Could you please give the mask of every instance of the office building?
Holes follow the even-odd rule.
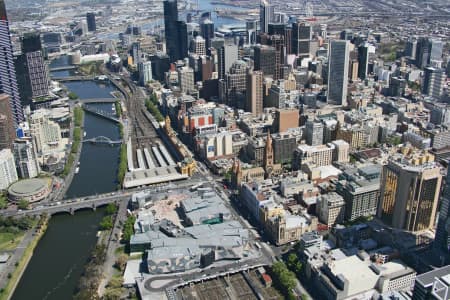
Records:
[[[364,44],[358,47],[358,77],[362,80],[366,79],[368,72],[368,66],[369,52],[369,48],[367,44]]]
[[[215,34],[214,23],[209,19],[205,19],[200,25],[201,35],[205,41],[205,45],[207,53],[209,54],[209,49],[211,46],[211,40],[214,38]]]
[[[293,154],[297,147],[296,137],[291,134],[283,132],[284,133],[273,134],[272,136],[274,163],[284,165],[291,164],[293,158]]]
[[[200,36],[195,36],[197,37],[194,37],[191,43],[191,52],[192,52],[200,56],[205,56],[206,54],[206,43],[204,38]]]
[[[274,76],[277,65],[276,64],[276,51],[275,47],[264,45],[258,45],[254,47],[254,63],[255,61],[254,70],[257,71],[262,71],[265,76]]]
[[[422,93],[439,100],[442,96],[444,92],[444,88],[446,80],[446,75],[444,69],[439,69],[431,67],[426,67],[424,70],[424,76],[422,89]]]
[[[277,109],[275,113],[275,119],[273,124],[273,128],[272,132],[276,133],[279,132],[284,132],[290,128],[295,128],[299,126],[299,110],[297,109]]]
[[[347,89],[348,83],[349,61],[349,41],[339,40],[335,41],[331,41],[330,46],[329,58],[328,79],[328,88],[327,103],[338,105],[347,106]]]
[[[256,116],[259,116],[263,111],[263,80],[264,76],[262,71],[255,71],[251,70],[248,70],[246,84],[247,86],[246,91],[246,95],[247,101],[246,110]]]
[[[52,151],[60,146],[61,140],[61,132],[59,124],[55,122],[50,120],[47,114],[42,110],[36,110],[31,116],[29,120],[30,130],[31,135],[34,140],[34,145],[36,148],[36,153],[40,154],[44,154]]]
[[[14,126],[14,122],[13,115],[11,110],[10,101],[10,97],[6,94],[0,94],[0,150],[5,149],[11,149],[14,140],[16,136]]]
[[[180,89],[182,93],[190,93],[194,91],[195,90],[194,81],[194,72],[192,68],[188,67],[183,67],[178,69],[178,78]]]
[[[352,41],[354,36],[354,34],[352,30],[350,29],[346,29],[342,31],[341,31],[340,35],[340,39],[343,40]]]
[[[273,22],[274,16],[274,7],[267,1],[269,0],[262,0],[260,4],[260,32],[267,33],[268,29],[269,23]]]
[[[186,22],[182,21],[178,21],[176,22],[177,34],[177,46],[178,60],[186,58],[188,55],[188,37],[187,26]]]
[[[322,251],[324,250],[315,251],[311,248],[312,256],[308,259],[306,269],[312,269],[312,277],[318,292],[322,296],[317,299],[330,300],[357,299],[371,299],[375,291],[379,294],[385,293],[390,296],[395,291],[410,291],[414,285],[414,281],[416,277],[416,272],[401,261],[399,260],[393,260],[383,264],[375,263],[371,260],[371,256],[363,250],[353,255],[347,256],[339,249]],[[384,299],[399,299],[390,297]],[[378,297],[372,299],[382,299]]]
[[[11,149],[4,149],[0,151],[0,190],[4,190],[8,188],[9,186],[10,185],[18,180],[18,179],[13,153],[12,155]]]
[[[16,63],[17,71],[17,78],[21,92],[21,96],[23,105],[29,105],[32,103],[32,99],[35,99],[48,96],[50,83],[48,68],[44,60],[44,56],[39,33],[26,33],[21,40],[22,44],[22,54],[18,58]]]
[[[171,62],[173,62],[180,59],[178,51],[177,42],[177,25],[176,23],[178,19],[178,13],[177,0],[168,0],[163,2],[164,16],[165,35],[166,43],[166,50]]]
[[[413,38],[409,38],[406,43],[404,54],[405,56],[411,58],[409,59],[415,60],[416,58],[417,43],[417,39]]]
[[[441,268],[433,270],[429,272],[418,275],[416,278],[414,287],[412,300],[446,300],[450,299],[450,266],[448,265]]]
[[[310,54],[310,44],[312,37],[312,29],[309,24],[297,22],[292,25],[292,53],[298,56],[303,57],[308,57]]]
[[[431,47],[430,52],[430,57],[428,63],[429,65],[440,68],[443,60],[442,58],[443,54],[443,48],[444,44],[442,40],[440,39],[431,39],[430,44]]]
[[[389,96],[396,97],[400,97],[404,95],[406,87],[406,79],[401,77],[393,76],[394,77],[390,77],[389,88]]]
[[[333,158],[333,150],[332,146],[322,145],[315,146],[311,146],[304,144],[298,146],[294,153],[293,164],[295,169],[301,169],[302,165],[307,164],[312,164],[318,167],[331,165]]]
[[[376,216],[378,201],[380,194],[380,180],[381,170],[380,166],[368,164],[357,168],[353,167],[345,168],[339,178],[339,180],[336,184],[336,192],[342,196],[346,204],[345,215],[345,221],[353,221],[361,217]]]
[[[343,198],[339,194],[332,192],[333,193],[324,194],[318,197],[317,202],[317,214],[321,223],[328,225],[328,227],[332,227],[332,226],[343,222],[345,214],[345,202]]]
[[[139,83],[143,86],[147,83],[152,80],[152,63],[149,61],[145,61],[147,62],[142,62],[138,63]]]
[[[40,170],[39,165],[36,159],[35,154],[33,147],[33,143],[28,139],[17,139],[13,145],[13,153],[15,158],[15,162],[19,176],[22,178],[33,178],[39,175]]]
[[[92,32],[96,31],[96,17],[94,12],[89,12],[86,14],[86,18],[87,26],[88,31]]]
[[[58,32],[45,32],[43,33],[42,34],[42,38],[43,44],[47,53],[50,53],[59,52],[61,48],[62,40],[62,34]]]
[[[445,181],[445,186],[442,193],[440,197],[440,205],[439,216],[436,229],[434,244],[434,248],[444,255],[444,261],[450,262],[450,211],[450,169],[449,167]]]
[[[417,42],[416,53],[416,57],[415,64],[417,67],[422,69],[426,67],[430,64],[430,62],[432,43],[430,39],[425,37],[420,37]],[[435,57],[436,55],[436,48],[435,50]]]
[[[219,48],[218,55],[218,57],[219,79],[223,79],[225,78],[225,74],[229,71],[234,62],[238,60],[238,46],[234,44],[232,40],[227,40],[223,46]]]
[[[150,60],[152,63],[152,74],[155,80],[162,81],[166,80],[165,79],[165,72],[169,71],[170,65],[170,58],[168,55],[161,52],[159,52],[154,56],[150,56]]]
[[[0,92],[9,95],[10,99],[11,110],[14,118],[14,123],[16,127],[20,122],[24,121],[24,116],[20,98],[15,69],[13,55],[13,50],[10,36],[9,25],[6,9],[5,2],[4,0],[0,0],[0,72]]]
[[[333,162],[344,163],[350,162],[349,161],[349,153],[350,147],[348,143],[342,140],[334,140],[330,144],[334,147],[333,158]]]
[[[380,181],[381,189],[381,195],[377,215],[388,225],[400,229],[415,232],[429,229],[433,227],[436,217],[436,213],[440,190],[442,177],[440,173],[440,168],[434,161],[434,156],[424,151],[420,151],[413,148],[403,147],[400,152],[389,157],[388,164],[383,166],[382,176]]]
[[[314,120],[315,121],[307,121],[305,127],[305,129],[306,143],[311,146],[321,145],[323,144],[324,126],[322,122]]]
[[[229,73],[225,75],[225,79],[219,80],[219,98],[221,102],[226,103],[231,106],[244,107],[240,102],[245,97],[247,70],[247,64],[241,60],[236,60],[233,64],[229,70]]]

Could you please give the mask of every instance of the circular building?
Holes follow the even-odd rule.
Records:
[[[33,178],[29,179],[21,180],[11,185],[8,189],[8,197],[10,201],[14,202],[18,202],[23,199],[31,203],[36,202],[42,200],[48,196],[51,190],[51,185],[52,181],[51,178]]]

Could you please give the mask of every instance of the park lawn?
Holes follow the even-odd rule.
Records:
[[[19,244],[22,240],[25,234],[25,232],[20,232],[16,234],[12,233],[0,232],[0,251],[5,251],[14,250]],[[14,239],[14,242],[11,241]]]

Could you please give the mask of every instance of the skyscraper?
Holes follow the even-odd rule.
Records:
[[[11,110],[14,118],[15,125],[17,126],[20,122],[24,121],[24,116],[17,84],[16,74],[14,65],[13,52],[9,29],[9,24],[4,0],[0,0],[0,91],[9,95],[10,99]]]
[[[434,247],[440,251],[444,252],[447,256],[448,259],[450,255],[450,169],[449,167],[445,181],[445,186],[440,198],[440,209],[435,236]]]
[[[311,146],[315,146],[322,145],[323,143],[324,130],[324,126],[322,122],[314,120],[315,121],[307,121],[306,124],[306,133],[305,131],[306,139],[306,143]]]
[[[237,60],[238,60],[238,47],[231,41],[226,41],[226,43],[219,49],[218,54],[219,79],[224,79],[226,74],[229,70],[233,63]]]
[[[330,43],[329,65],[328,80],[328,88],[327,103],[338,105],[347,106],[347,90],[348,82],[349,60],[349,41],[343,40],[335,40]]]
[[[181,58],[178,49],[178,34],[177,25],[178,15],[177,0],[167,0],[163,2],[164,12],[165,37],[166,41],[166,50],[171,62],[173,62]]]
[[[50,82],[48,70],[44,60],[41,42],[39,33],[27,33],[21,38],[22,50],[22,54],[17,58],[16,65],[17,79],[21,92],[22,105],[32,105],[32,98],[36,98],[48,96]]]
[[[302,57],[307,57],[310,53],[310,42],[312,37],[312,33],[311,26],[305,23],[298,22],[293,24],[292,29],[292,53]]]
[[[249,68],[247,75],[247,83],[246,81],[247,86],[246,93],[247,101],[246,110],[250,112],[256,116],[260,115],[263,111],[263,71],[254,71]]]
[[[421,36],[417,42],[416,51],[416,57],[415,64],[417,67],[422,69],[426,67],[429,63],[429,62],[431,47],[429,39]]]
[[[367,77],[368,69],[368,61],[369,55],[368,46],[367,44],[363,44],[358,47],[358,79],[359,77],[362,81],[363,80]]]
[[[93,12],[89,12],[86,14],[87,30],[91,32],[96,31],[96,20],[95,13]]]
[[[151,80],[152,80],[152,66],[150,61],[145,61],[147,62],[142,62],[138,63],[138,65],[139,81],[140,85],[145,86],[145,84]]]
[[[200,56],[202,56],[206,55],[206,43],[204,38],[200,36],[195,36],[191,41],[191,52],[196,54]]]
[[[430,44],[431,49],[430,50],[430,57],[428,63],[433,66],[437,66],[441,67],[442,62],[443,48],[443,43],[441,39],[431,39]]]
[[[8,188],[10,184],[11,184],[18,180],[18,179],[13,153],[12,155],[11,149],[4,149],[0,151],[0,190],[4,190]]]
[[[442,97],[444,89],[446,77],[445,70],[443,69],[439,69],[431,67],[426,67],[424,70],[424,77],[422,89],[422,93],[439,100]]]
[[[267,1],[269,0],[262,0],[260,6],[260,32],[267,33],[268,31],[268,24],[272,22],[274,18],[274,7]]]
[[[205,41],[206,52],[209,54],[209,49],[211,46],[211,39],[214,38],[214,23],[209,19],[205,19],[200,25],[201,34]]]
[[[257,72],[259,70],[263,71],[264,75],[267,76],[271,75],[275,75],[275,71],[277,66],[276,63],[276,49],[273,47],[265,45],[258,45],[254,47],[254,60],[255,64],[254,68]]]
[[[183,67],[179,69],[178,70],[178,77],[180,89],[182,93],[189,93],[193,91],[194,91],[195,87],[194,86],[194,72],[192,68],[188,67]]]
[[[188,56],[188,37],[187,26],[186,22],[182,21],[178,21],[176,22],[177,34],[177,43],[176,41],[177,47],[177,60],[183,59]]]
[[[31,139],[17,139],[13,145],[13,151],[15,159],[15,163],[20,177],[23,178],[33,178],[39,175],[40,170],[39,165],[36,159]]]
[[[381,195],[378,207],[378,217],[382,219],[385,223],[394,228],[415,232],[430,229],[434,225],[442,177],[440,173],[440,168],[434,161],[434,155],[411,148],[404,147],[401,152],[390,156],[388,164],[383,166],[382,176],[380,181],[381,189]]]
[[[0,94],[0,150],[7,148],[11,148],[14,140],[16,136],[14,128],[14,121],[10,105],[10,97],[6,94]]]

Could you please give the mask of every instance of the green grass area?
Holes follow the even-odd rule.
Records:
[[[119,117],[121,117],[122,113],[122,108],[120,100],[117,100],[115,103],[115,107],[116,115]]]
[[[81,127],[82,125],[83,113],[83,109],[80,107],[75,107],[74,110],[74,122],[76,127]]]
[[[22,275],[24,270],[32,256],[35,249],[39,241],[45,232],[47,227],[47,222],[41,228],[41,230],[36,234],[34,238],[29,244],[25,250],[23,255],[16,265],[16,268],[12,274],[7,284],[3,290],[0,294],[0,300],[4,300],[9,299]]]
[[[122,144],[121,146],[119,160],[119,165],[117,177],[118,183],[118,188],[121,188],[124,178],[128,168],[127,159],[127,148],[126,144]]]
[[[25,234],[25,232],[12,233],[8,232],[0,232],[0,251],[5,251],[14,250],[19,244],[22,240]]]

